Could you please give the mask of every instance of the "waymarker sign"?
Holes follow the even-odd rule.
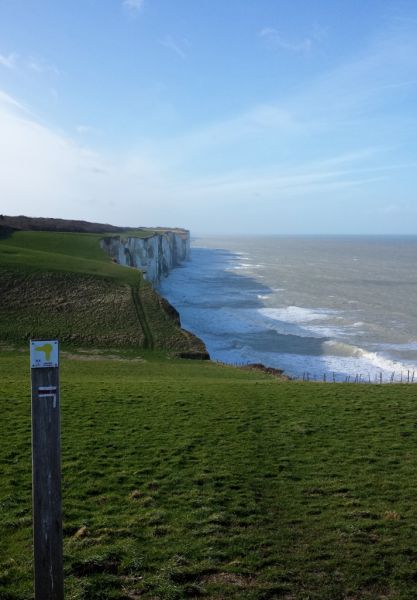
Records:
[[[30,342],[30,354],[31,368],[51,368],[49,367],[57,368],[59,365],[59,345],[57,340],[34,340]]]
[[[59,366],[59,340],[30,340],[30,347],[32,418],[32,480],[33,514],[34,565],[35,575],[35,600],[64,600],[63,582],[63,569],[61,487],[61,476]]]

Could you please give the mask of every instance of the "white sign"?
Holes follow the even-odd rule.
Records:
[[[59,344],[57,340],[38,340],[30,342],[30,356],[31,368],[37,368],[58,367],[59,363]]]

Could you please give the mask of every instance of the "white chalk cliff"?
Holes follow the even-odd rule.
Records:
[[[171,269],[190,259],[190,231],[179,229],[161,229],[154,231],[145,237],[139,237],[123,235],[114,235],[103,238],[100,243],[102,248],[119,264],[137,268],[143,271],[145,278],[154,285],[158,284],[162,277],[166,277]]]

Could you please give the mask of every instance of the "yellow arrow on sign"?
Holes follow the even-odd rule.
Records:
[[[44,352],[46,361],[50,361],[50,357],[53,349],[53,345],[47,343],[42,346],[39,346],[35,348],[35,350],[40,352]]]

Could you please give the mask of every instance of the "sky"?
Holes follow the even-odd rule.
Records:
[[[0,213],[80,219],[129,226],[181,226],[195,233],[253,234],[417,234],[417,1],[411,0],[55,0],[0,0]]]

